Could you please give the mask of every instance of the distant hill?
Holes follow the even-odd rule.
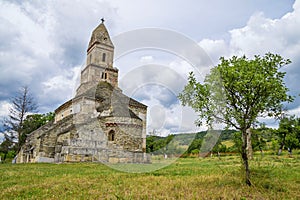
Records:
[[[200,131],[202,132],[194,133],[188,133],[172,134],[170,135],[174,135],[176,138],[176,140],[180,140],[180,144],[183,145],[188,145],[191,140],[194,139],[203,139],[204,137],[207,133],[207,131]],[[221,130],[221,133],[220,138],[221,142],[224,141],[233,139],[233,135],[235,132],[239,132],[237,130],[233,130],[229,129],[231,130]],[[162,137],[164,136],[147,136],[147,138],[150,137],[156,138],[158,140],[164,139],[170,136]]]
[[[173,147],[174,151],[178,152],[182,152],[184,148],[185,150],[191,145],[192,141],[197,140],[202,140],[205,136],[207,133],[207,131],[200,131],[202,132],[194,133],[188,133],[172,134],[165,137],[161,136],[147,136],[147,144],[146,142],[147,148],[147,152],[157,152],[155,151],[161,152],[166,151],[170,149],[170,147]],[[235,130],[221,130],[221,133],[218,142],[222,142],[230,140],[233,140],[234,133],[238,132]],[[164,149],[166,150],[161,150]]]

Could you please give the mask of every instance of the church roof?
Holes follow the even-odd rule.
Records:
[[[104,24],[104,19],[101,24],[96,27],[92,33],[92,35],[89,44],[87,52],[88,50],[96,44],[103,44],[114,48],[113,44],[111,40],[108,32]]]
[[[96,99],[100,100],[102,105],[100,106],[111,106],[112,108],[112,116],[119,117],[128,117],[133,118],[140,119],[130,108],[130,106],[141,107],[145,109],[148,107],[145,105],[125,95],[119,90],[114,89],[114,88],[110,83],[106,82],[100,82],[97,86],[96,94],[95,95]],[[105,109],[99,107],[96,109],[100,110]]]
[[[119,117],[128,117],[132,118],[141,119],[129,108],[132,106],[141,108],[146,110],[147,106],[125,95],[119,90],[113,87],[110,83],[104,81],[100,81],[97,86],[91,88],[80,95],[79,95],[74,98],[87,97],[94,99],[100,104],[96,108],[98,112],[101,112],[110,108],[112,108],[111,113],[112,116]]]

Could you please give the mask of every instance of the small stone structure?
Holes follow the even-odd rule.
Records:
[[[93,32],[87,50],[87,56],[86,65],[81,74],[81,81],[74,98],[66,102],[55,110],[55,120],[30,133],[17,156],[17,163],[38,162],[81,162],[86,161],[116,163],[145,163],[150,162],[149,156],[145,153],[146,145],[146,126],[147,106],[123,94],[121,89],[118,86],[118,69],[113,67],[113,61],[114,47],[103,21]]]

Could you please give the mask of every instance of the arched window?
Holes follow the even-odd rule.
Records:
[[[105,62],[106,58],[106,53],[103,53],[102,56],[102,62]]]
[[[115,131],[114,130],[110,130],[108,134],[108,141],[114,141],[115,139]]]

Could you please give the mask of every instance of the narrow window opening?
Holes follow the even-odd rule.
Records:
[[[103,72],[102,71],[101,78],[103,79],[107,79],[107,73]]]
[[[108,135],[108,140],[110,141],[114,141],[115,139],[115,131],[113,130],[111,130]]]
[[[102,62],[105,62],[106,58],[106,53],[103,53],[102,56]]]

